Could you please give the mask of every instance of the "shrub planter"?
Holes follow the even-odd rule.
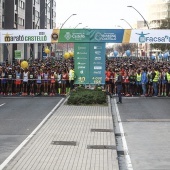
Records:
[[[107,104],[107,97],[106,92],[102,91],[102,89],[98,88],[92,89],[94,90],[88,89],[83,88],[85,87],[79,87],[75,89],[71,92],[69,97],[67,101],[67,104],[72,105],[86,105],[103,104]]]

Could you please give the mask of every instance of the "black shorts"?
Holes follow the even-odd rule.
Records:
[[[106,83],[107,85],[112,83],[109,82],[111,81],[105,81],[105,85]]]
[[[152,86],[153,84],[153,82],[148,82],[148,85]]]

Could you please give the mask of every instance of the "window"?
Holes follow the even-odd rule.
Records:
[[[25,9],[25,3],[21,0],[19,0],[19,6],[20,8]]]
[[[50,19],[47,19],[47,24],[50,24]]]
[[[56,28],[56,24],[57,23],[53,22],[53,28]]]
[[[53,11],[53,17],[56,17],[56,13],[57,12]]]
[[[50,11],[50,7],[48,5],[47,10],[49,13]]]
[[[39,17],[39,12],[35,10],[35,15],[38,19]]]
[[[40,0],[35,0],[35,2],[39,4],[40,2]]]
[[[18,24],[24,26],[25,24],[25,23],[24,19],[23,19],[19,17],[18,18]]]
[[[53,6],[56,6],[56,2],[54,0],[53,2]]]
[[[3,14],[2,16],[2,22],[4,22],[5,21],[4,16]]]

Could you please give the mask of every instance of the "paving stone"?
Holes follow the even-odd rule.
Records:
[[[30,170],[34,169],[49,170],[54,169],[61,170],[81,170],[85,169],[90,170],[96,169],[98,170],[102,169],[113,170],[118,170],[118,163],[116,159],[116,151],[105,151],[101,149],[87,149],[87,145],[115,145],[115,140],[114,133],[106,132],[91,132],[91,129],[113,129],[113,124],[111,112],[109,111],[109,107],[103,106],[73,106],[61,105],[52,116],[35,135],[31,140],[19,153],[9,164],[6,168],[6,170]],[[53,145],[52,141],[77,141],[77,146],[57,145]]]

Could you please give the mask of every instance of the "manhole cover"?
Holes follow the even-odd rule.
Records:
[[[114,132],[113,129],[91,129],[91,132]]]
[[[88,144],[87,149],[108,149],[115,150],[116,148],[116,146],[112,145],[89,145]]]
[[[77,142],[73,141],[52,141],[52,143],[50,144],[55,145],[63,145],[76,146],[77,144]]]

